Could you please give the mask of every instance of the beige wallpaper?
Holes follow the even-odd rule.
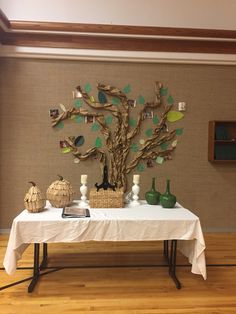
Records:
[[[158,190],[164,193],[166,177],[171,179],[171,189],[180,203],[198,215],[205,230],[228,231],[236,230],[236,164],[215,165],[208,162],[207,157],[208,133],[208,120],[219,120],[236,119],[236,69],[232,66],[186,65],[98,62],[66,61],[59,60],[12,59],[1,58],[0,63],[0,107],[1,129],[0,147],[1,153],[1,178],[0,229],[9,228],[13,219],[23,208],[23,198],[29,187],[28,181],[33,180],[37,182],[42,191],[46,191],[49,184],[56,179],[58,173],[62,174],[66,179],[70,180],[79,197],[80,174],[88,173],[89,183],[89,188],[101,180],[99,165],[97,160],[74,164],[72,155],[68,154],[62,155],[59,148],[59,141],[69,135],[85,135],[86,139],[84,149],[93,142],[98,133],[90,131],[90,125],[78,124],[67,121],[63,130],[52,130],[47,111],[61,103],[67,106],[72,103],[71,91],[79,84],[83,86],[88,82],[92,85],[94,92],[97,81],[114,85],[121,88],[130,83],[132,90],[129,97],[135,98],[139,95],[144,95],[146,100],[152,100],[154,92],[154,82],[158,80],[168,87],[176,102],[184,100],[187,104],[187,111],[183,120],[175,124],[184,127],[184,133],[181,137],[172,160],[148,169],[141,174],[141,199],[151,184],[151,177],[155,175]],[[129,187],[133,173],[133,171],[129,177]]]

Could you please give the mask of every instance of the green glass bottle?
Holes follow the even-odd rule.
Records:
[[[166,192],[160,196],[160,205],[161,203],[162,207],[167,208],[173,208],[175,206],[176,202],[176,196],[170,193],[170,181],[171,180],[167,179]]]
[[[145,193],[145,198],[148,204],[152,205],[156,205],[159,204],[160,196],[160,194],[157,190],[156,192],[155,183],[155,178],[152,178],[152,185],[151,190]]]

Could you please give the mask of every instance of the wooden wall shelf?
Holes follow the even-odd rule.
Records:
[[[208,144],[208,160],[211,162],[216,162],[220,163],[227,162],[236,162],[236,121],[228,120],[230,121],[226,121],[209,121]]]

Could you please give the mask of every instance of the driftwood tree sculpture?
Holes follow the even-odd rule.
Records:
[[[98,92],[102,93],[105,96],[102,103],[97,101],[86,92],[79,86],[77,88],[77,93],[81,98],[88,108],[72,108],[63,112],[57,116],[52,116],[52,126],[55,127],[62,121],[78,115],[83,117],[94,118],[100,126],[100,130],[105,140],[107,151],[97,147],[90,148],[85,153],[81,153],[81,149],[77,147],[72,139],[68,137],[67,141],[73,155],[82,161],[95,156],[99,156],[100,161],[102,168],[108,164],[109,172],[109,179],[111,183],[116,183],[118,188],[123,188],[126,192],[127,184],[127,175],[142,161],[154,160],[159,156],[167,159],[171,159],[171,155],[176,145],[173,145],[173,140],[176,134],[176,130],[168,131],[167,124],[167,116],[173,105],[162,104],[162,98],[160,92],[162,84],[156,81],[155,86],[155,101],[144,103],[138,114],[136,126],[132,128],[129,123],[130,113],[133,107],[129,104],[134,104],[134,101],[128,99],[127,95],[116,87],[100,84],[97,85]],[[131,159],[129,155],[132,143],[134,139],[139,132],[147,110],[154,110],[162,105],[164,110],[156,127],[153,131],[153,133],[133,155]],[[114,118],[113,132],[106,123],[104,112],[109,112]],[[110,97],[119,99],[120,105],[117,106],[107,101]],[[166,149],[161,148],[166,142]],[[91,112],[89,108],[94,110]]]

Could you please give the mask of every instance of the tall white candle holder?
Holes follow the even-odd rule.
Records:
[[[81,198],[79,205],[79,207],[87,207],[88,205],[87,196],[86,198],[88,188],[87,187],[87,175],[81,175],[81,183],[82,185],[80,186]]]
[[[137,175],[134,175],[133,177],[133,181],[134,185],[132,187],[132,199],[133,199],[129,204],[130,208],[131,207],[139,206],[140,205],[139,198],[140,187],[139,186],[139,177],[141,176]]]

